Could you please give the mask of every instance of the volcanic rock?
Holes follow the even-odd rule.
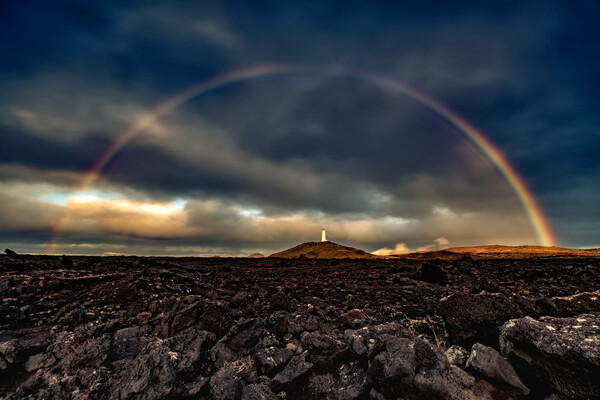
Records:
[[[117,360],[127,358],[135,358],[145,346],[148,341],[143,335],[145,329],[142,327],[136,326],[134,327],[124,328],[118,331],[114,335],[114,339],[111,344],[110,351],[111,358]]]
[[[283,370],[274,377],[274,383],[278,386],[283,387],[288,386],[295,383],[304,376],[313,368],[314,364],[307,361],[307,353],[306,351],[301,354],[294,356],[289,362]]]
[[[262,335],[266,332],[265,327],[265,322],[259,317],[254,319],[242,319],[235,325],[231,328],[227,335],[220,339],[217,343],[211,350],[211,357],[217,367],[221,368],[227,363],[235,360],[242,356],[247,355],[252,347],[256,344]]]
[[[273,346],[260,350],[256,353],[256,360],[261,372],[268,374],[275,372],[279,372],[284,367],[294,354],[292,350],[288,348],[280,348]]]
[[[318,374],[314,374],[309,378],[308,385],[308,392],[312,398],[324,398],[340,400],[350,400],[364,398],[368,389],[368,379],[365,370],[360,362],[354,361],[336,366],[331,372],[325,372]]]
[[[271,391],[267,385],[261,384],[251,384],[244,387],[242,390],[241,400],[277,400],[277,396]]]
[[[499,326],[510,319],[523,316],[523,312],[516,301],[501,294],[479,294],[455,293],[440,300],[438,308],[443,317],[452,340],[460,343],[477,341],[493,345],[497,342]]]
[[[17,258],[0,255],[0,397],[4,399],[98,399],[227,398],[304,400],[309,399],[488,399],[507,399],[516,393],[508,378],[496,378],[509,369],[492,349],[483,348],[494,356],[478,368],[482,350],[478,350],[466,368],[467,350],[474,342],[500,350],[499,333],[505,357],[534,398],[592,398],[597,391],[597,334],[600,287],[598,260],[569,258],[461,258],[454,262],[430,262],[443,268],[448,278],[443,285],[421,281],[423,260],[392,258],[347,259],[289,258],[160,258],[67,256],[78,268],[60,268],[62,257],[21,255]]]
[[[360,356],[365,356],[375,351],[376,338],[384,334],[395,336],[411,338],[413,335],[407,328],[395,322],[378,325],[373,325],[354,330],[346,330],[344,333],[344,339],[354,353]]]
[[[529,317],[511,320],[502,326],[500,341],[502,353],[506,355],[525,382],[535,392],[548,394],[555,392],[570,398],[596,398],[600,392],[600,328],[600,313],[592,313],[569,318],[542,317],[537,320]]]
[[[396,398],[400,396],[411,399],[436,399],[440,398],[457,399],[482,399],[490,398],[488,392],[481,388],[475,386],[475,379],[470,375],[459,368],[450,364],[447,358],[442,350],[419,338],[413,340],[384,334],[377,338],[377,347],[371,356],[372,360],[368,373],[383,395],[389,398]]]
[[[234,400],[240,397],[243,386],[243,382],[233,369],[227,367],[223,367],[216,372],[210,379],[211,393],[216,400]]]
[[[488,378],[498,381],[508,386],[512,395],[527,395],[530,391],[523,383],[507,360],[506,360],[494,349],[478,343],[472,347],[471,353],[465,365]]]
[[[423,262],[421,267],[420,274],[423,281],[436,284],[443,285],[445,284],[448,278],[448,274],[444,266],[444,263],[440,260],[431,260]]]
[[[4,251],[5,254],[9,257],[16,257],[17,255],[17,253],[10,249],[6,248]]]

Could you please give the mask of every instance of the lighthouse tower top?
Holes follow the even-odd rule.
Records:
[[[327,241],[326,236],[326,231],[323,227],[322,232],[321,242],[325,242]]]

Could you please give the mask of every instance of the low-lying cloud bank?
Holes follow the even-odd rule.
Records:
[[[1,235],[15,242],[36,232],[38,237],[52,237],[52,232],[57,231],[57,244],[53,252],[99,254],[106,252],[144,254],[139,251],[163,254],[185,254],[186,250],[194,253],[240,255],[257,250],[268,253],[302,242],[319,240],[321,227],[327,228],[329,240],[357,246],[380,255],[399,254],[414,250],[419,251],[447,247],[451,240],[452,245],[500,243],[508,244],[535,243],[535,238],[527,220],[518,214],[510,217],[488,213],[473,213],[459,214],[447,208],[435,207],[425,218],[411,219],[390,216],[374,217],[367,214],[328,214],[321,211],[307,210],[273,213],[219,199],[192,199],[164,202],[75,193],[56,203],[33,197],[40,189],[27,189],[27,185],[20,184],[9,189],[10,185],[0,192],[0,206],[4,211],[0,216]],[[34,244],[21,245],[21,251],[40,252],[42,243]],[[398,243],[394,248],[389,248],[390,237]],[[153,245],[160,246],[161,250],[151,250]]]

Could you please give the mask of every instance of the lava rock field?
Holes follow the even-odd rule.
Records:
[[[346,259],[75,257],[10,255],[0,256],[0,399],[246,399],[577,399],[600,398],[600,259],[590,258],[474,259],[466,257],[456,260],[354,260]]]

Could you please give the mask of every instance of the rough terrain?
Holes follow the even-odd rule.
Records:
[[[600,398],[600,260],[595,258],[562,258],[422,260],[344,259],[71,257],[25,256],[0,256],[0,398],[11,399],[343,399],[541,399]]]

